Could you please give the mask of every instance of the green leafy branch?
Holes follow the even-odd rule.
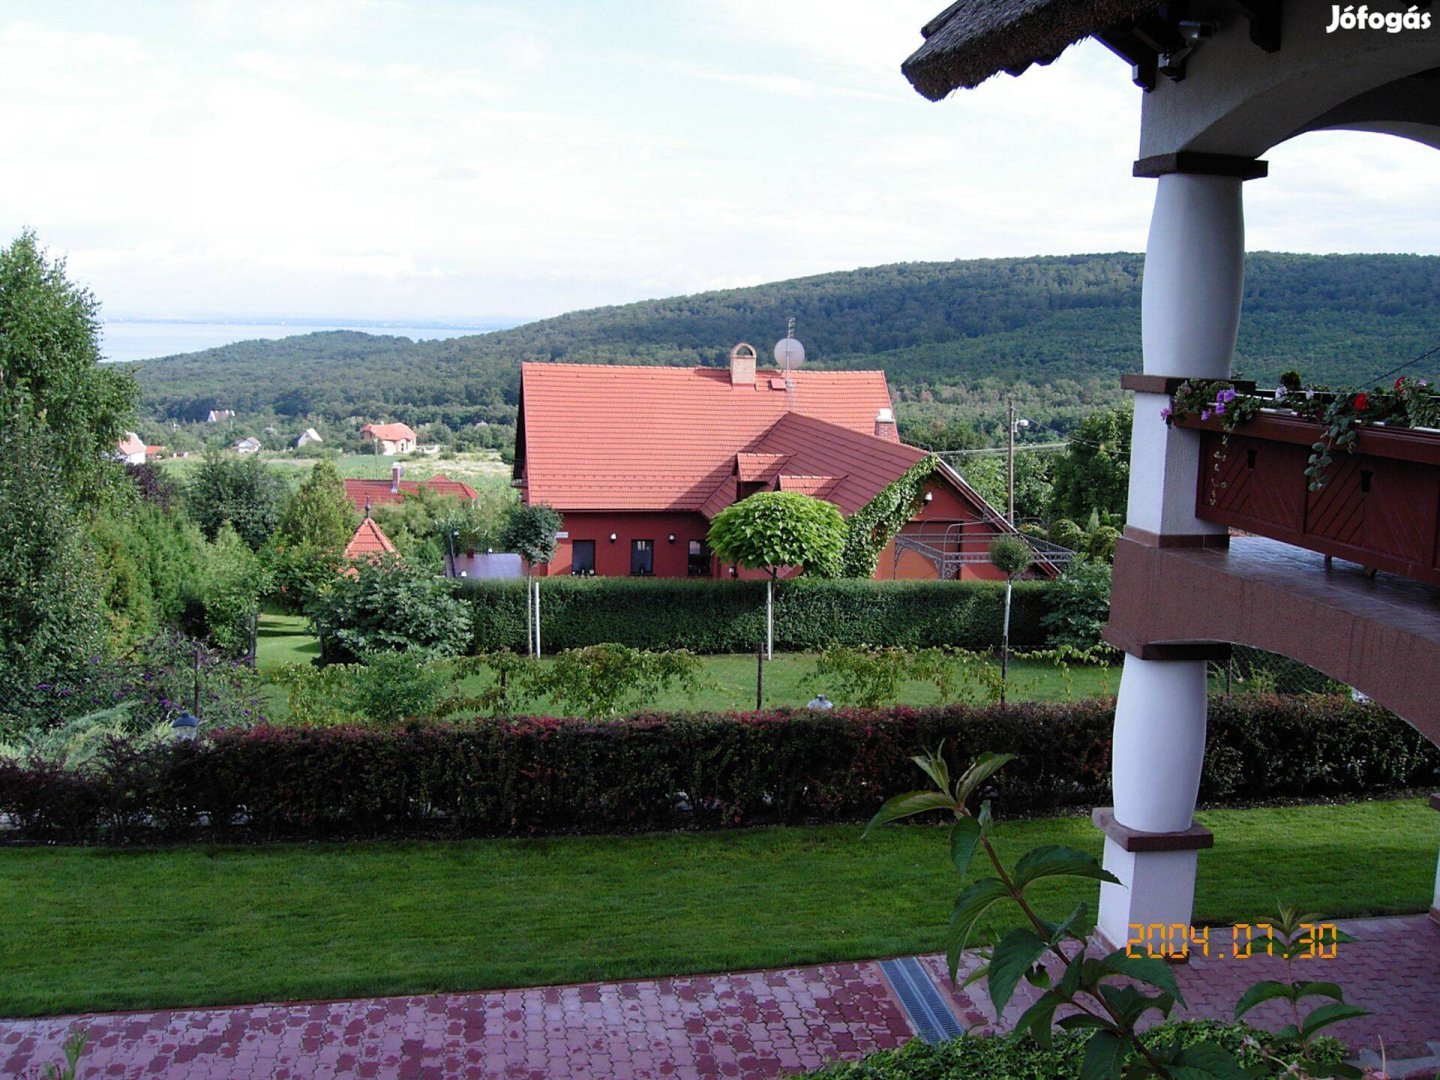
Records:
[[[950,860],[962,877],[969,878],[977,853],[982,851],[994,875],[974,879],[955,899],[944,940],[951,982],[957,979],[962,954],[978,937],[981,923],[992,908],[1008,902],[1019,908],[1025,923],[1002,936],[965,984],[984,978],[998,1020],[1023,980],[1043,991],[1018,1019],[1014,1031],[1048,1049],[1053,1045],[1053,1030],[1090,1031],[1081,1068],[1081,1080],[1133,1080],[1158,1076],[1174,1080],[1236,1080],[1271,1075],[1271,1064],[1280,1063],[1291,1076],[1359,1076],[1349,1065],[1316,1062],[1310,1053],[1314,1036],[1326,1026],[1365,1012],[1344,1002],[1334,983],[1263,982],[1249,990],[1236,1008],[1236,1019],[1264,1001],[1282,997],[1292,1003],[1295,1021],[1272,1038],[1267,1063],[1245,1067],[1220,1043],[1208,1038],[1188,1044],[1179,1036],[1150,1045],[1137,1034],[1143,1019],[1153,1011],[1165,1019],[1183,999],[1170,966],[1162,959],[1133,956],[1123,949],[1097,959],[1087,953],[1087,905],[1081,902],[1059,923],[1042,917],[1026,894],[1038,881],[1067,876],[1121,885],[1095,858],[1077,849],[1058,845],[1033,848],[1007,869],[992,843],[995,825],[988,798],[972,813],[969,804],[983,784],[1015,757],[1008,754],[982,753],[957,778],[952,778],[941,747],[913,759],[934,785],[932,789],[911,791],[886,801],[866,829],[935,810],[951,813]],[[1286,910],[1281,913],[1279,938],[1266,944],[1290,961],[1312,945],[1314,919]],[[1330,1000],[1302,1018],[1297,1002],[1317,995]]]

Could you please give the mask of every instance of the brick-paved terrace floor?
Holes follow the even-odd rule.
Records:
[[[860,962],[775,971],[504,991],[0,1021],[0,1076],[39,1076],[42,1065],[58,1060],[64,1036],[78,1026],[91,1032],[80,1073],[88,1079],[157,1077],[190,1080],[324,1080],[329,1077],[677,1078],[735,1077],[759,1080],[904,1043],[913,1029],[876,963]],[[1351,999],[1376,1014],[1336,1028],[1356,1052],[1385,1046],[1392,1061],[1440,1054],[1440,928],[1418,916],[1341,922],[1360,942],[1342,947],[1337,961],[1312,961],[1314,976],[1340,982]],[[1276,961],[1258,958],[1247,961],[1198,961],[1176,969],[1193,1014],[1227,1017],[1244,985],[1275,974]],[[939,957],[926,957],[926,965],[964,1025],[990,1026],[993,1016],[980,983],[963,992],[951,992]],[[1005,1014],[1009,1021],[1025,1006],[1018,1000]],[[1281,1022],[1278,1015],[1259,1014],[1261,1020]]]

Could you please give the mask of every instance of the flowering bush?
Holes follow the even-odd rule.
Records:
[[[1204,422],[1219,417],[1226,433],[1249,421],[1264,408],[1282,410],[1325,425],[1325,435],[1313,445],[1306,471],[1312,491],[1325,487],[1326,473],[1336,450],[1354,451],[1358,426],[1377,423],[1414,428],[1440,428],[1440,398],[1430,391],[1428,381],[1401,376],[1389,387],[1376,387],[1368,391],[1335,390],[1321,386],[1304,387],[1298,374],[1287,371],[1274,391],[1265,393],[1242,393],[1223,381],[1184,382],[1176,389],[1170,406],[1161,411],[1167,424],[1195,415]]]

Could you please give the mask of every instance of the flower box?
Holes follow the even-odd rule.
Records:
[[[1440,431],[1370,424],[1357,428],[1354,452],[1336,451],[1320,490],[1311,490],[1305,470],[1312,446],[1323,438],[1325,425],[1268,408],[1226,435],[1221,417],[1202,420],[1193,415],[1174,420],[1177,426],[1201,432],[1202,466],[1197,487],[1196,513],[1199,518],[1440,586]]]

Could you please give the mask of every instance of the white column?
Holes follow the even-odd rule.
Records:
[[[1206,721],[1206,664],[1194,661],[1147,661],[1126,655],[1122,673],[1112,747],[1112,771],[1115,820],[1127,828],[1147,833],[1179,833],[1191,828],[1204,754]],[[1116,948],[1126,943],[1130,923],[1190,923],[1197,862],[1197,850],[1129,852],[1114,837],[1106,836],[1104,865],[1126,885],[1103,884],[1101,888],[1099,931]]]
[[[1142,298],[1144,374],[1199,379],[1228,379],[1238,326],[1243,283],[1244,235],[1240,178],[1174,173],[1159,177],[1148,243]],[[1206,665],[1199,661],[1148,661],[1127,654],[1119,688],[1112,752],[1115,822],[1124,829],[1157,834],[1183,833],[1191,827],[1205,747]],[[1136,394],[1127,524],[1157,536],[1220,533],[1224,528],[1197,519],[1194,514],[1199,462],[1199,434],[1168,427],[1160,415],[1168,399],[1161,393]],[[1107,835],[1103,865],[1124,884],[1101,887],[1098,931],[1114,947],[1124,947],[1130,923],[1188,923],[1192,916],[1197,850],[1135,851],[1114,835]]]
[[[1228,379],[1238,329],[1243,283],[1244,230],[1241,184],[1239,178],[1173,173],[1159,177],[1147,247],[1142,296],[1143,367],[1146,374],[1209,379]]]

